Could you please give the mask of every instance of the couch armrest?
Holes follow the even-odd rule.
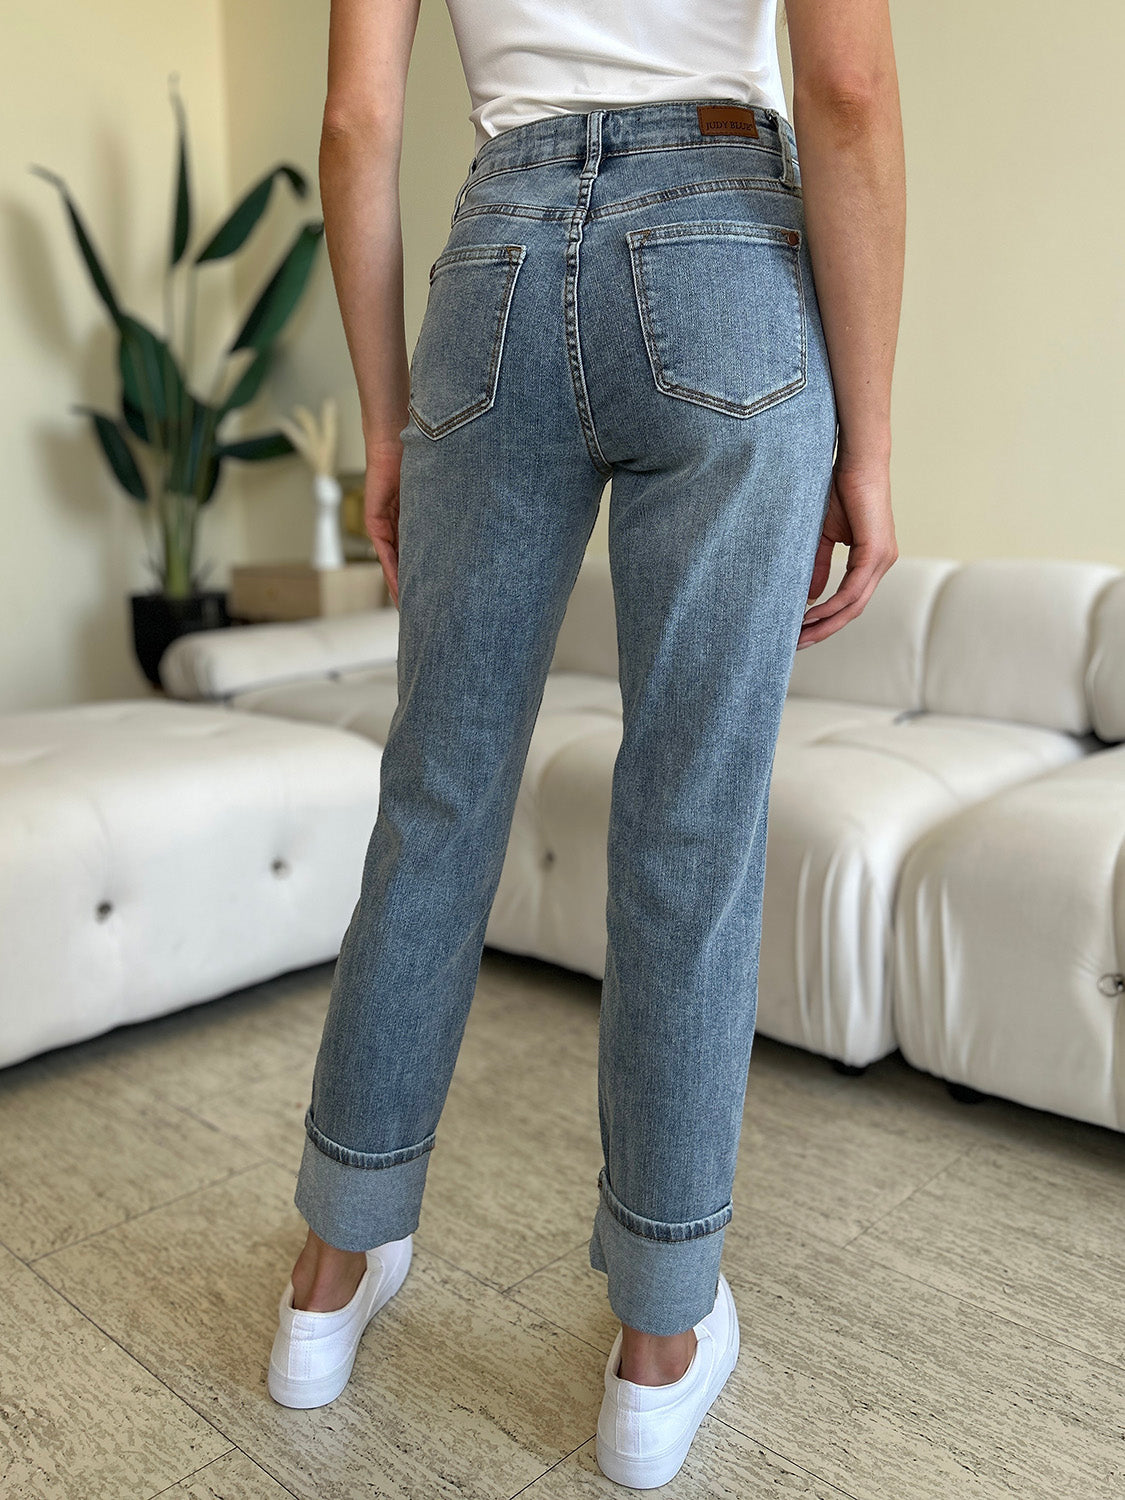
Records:
[[[344,615],[291,622],[272,622],[188,633],[174,641],[165,651],[158,666],[162,685],[170,696],[181,699],[221,699],[241,691],[278,682],[319,676],[393,660],[397,656],[399,613],[394,606]]]

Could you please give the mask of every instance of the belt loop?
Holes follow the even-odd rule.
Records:
[[[780,112],[771,110],[778,133],[783,161],[783,171],[781,180],[786,187],[793,188],[800,188],[800,173],[792,128],[789,122]]]
[[[599,167],[602,149],[601,131],[603,119],[606,111],[602,109],[595,109],[587,114],[586,147],[586,158],[582,170],[582,175],[595,176]]]
[[[454,225],[464,197],[472,180],[476,163],[475,154],[463,182],[457,192],[450,220],[450,229]]]

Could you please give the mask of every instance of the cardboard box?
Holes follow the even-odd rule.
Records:
[[[350,562],[337,569],[318,570],[304,563],[284,563],[234,566],[231,570],[227,607],[231,618],[251,622],[313,618],[385,607],[391,603],[381,565],[376,562]]]

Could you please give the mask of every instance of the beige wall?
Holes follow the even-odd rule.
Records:
[[[317,160],[327,61],[327,2],[294,4],[292,0],[227,0],[221,7],[231,194],[235,199],[277,162],[289,162],[303,171],[309,182],[309,196],[299,201],[288,190],[278,195],[236,264],[238,304],[248,308],[284,253],[299,222],[320,216]],[[279,343],[275,367],[263,395],[243,414],[246,432],[264,431],[275,425],[276,416],[300,404],[319,412],[324,397],[335,394],[344,414],[347,430],[357,411],[351,370],[323,240],[308,287]],[[258,562],[308,560],[312,544],[312,504],[309,472],[301,460],[291,457],[239,469],[238,485],[245,502],[245,560]],[[342,454],[344,465],[362,466],[362,447]]]
[[[1022,0],[944,0],[940,5],[891,0],[907,160],[907,263],[892,416],[892,484],[901,552],[968,558],[1005,555],[1096,559],[1125,567],[1125,508],[1122,504],[1125,315],[1120,248],[1125,232],[1119,114],[1120,60],[1125,53],[1125,11],[1117,0],[1090,0],[1073,10]]]
[[[303,215],[316,214],[315,171],[326,62],[327,0],[202,0],[196,4],[10,0],[0,20],[0,175],[3,185],[0,405],[6,463],[5,545],[0,550],[0,709],[145,692],[129,650],[126,593],[148,585],[136,513],[108,477],[84,425],[66,411],[71,400],[111,401],[114,393],[108,325],[77,262],[55,193],[25,168],[39,160],[67,176],[129,301],[154,321],[160,318],[159,258],[164,244],[173,138],[165,79],[179,69],[190,114],[202,218],[218,213],[269,164],[287,158],[308,171],[315,189],[305,205],[274,206],[233,286],[212,285],[218,334],[230,328]],[[901,551],[964,557],[1018,555],[1101,559],[1125,567],[1125,512],[1120,504],[1123,312],[1117,250],[1124,234],[1112,70],[1125,36],[1118,0],[1089,0],[1077,25],[1063,26],[1057,8],[1008,0],[923,6],[892,0],[908,162],[908,262],[894,401],[893,481]],[[448,235],[448,213],[474,147],[467,94],[442,0],[423,0],[408,90],[402,185],[408,339],[414,341],[425,305],[428,266]],[[202,539],[221,586],[231,562],[306,556],[310,521],[307,477],[297,460],[229,472]],[[248,414],[251,430],[293,404],[337,394],[343,420],[342,466],[358,466],[363,458],[353,380],[324,254],[290,331],[270,397]],[[605,548],[605,505],[591,546]]]
[[[3,542],[0,546],[0,710],[141,693],[147,688],[132,659],[127,593],[151,586],[138,511],[110,477],[85,420],[67,409],[80,400],[111,410],[116,400],[115,346],[108,319],[79,260],[57,190],[26,169],[34,161],[64,176],[125,304],[158,327],[162,324],[161,261],[167,241],[175,134],[167,78],[178,70],[191,128],[200,213],[213,218],[227,203],[227,130],[218,1],[124,0],[6,0],[0,24],[0,419],[3,426]],[[236,503],[206,517],[203,554],[222,557],[241,544],[241,516]],[[217,320],[229,332],[229,290],[224,270],[212,267],[200,353],[212,352]]]

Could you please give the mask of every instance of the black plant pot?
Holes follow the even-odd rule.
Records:
[[[229,626],[231,622],[226,605],[226,594],[222,591],[203,591],[182,599],[166,597],[162,592],[131,593],[134,650],[139,664],[149,682],[158,688],[162,686],[158,670],[160,660],[166,648],[178,637],[191,632]]]

